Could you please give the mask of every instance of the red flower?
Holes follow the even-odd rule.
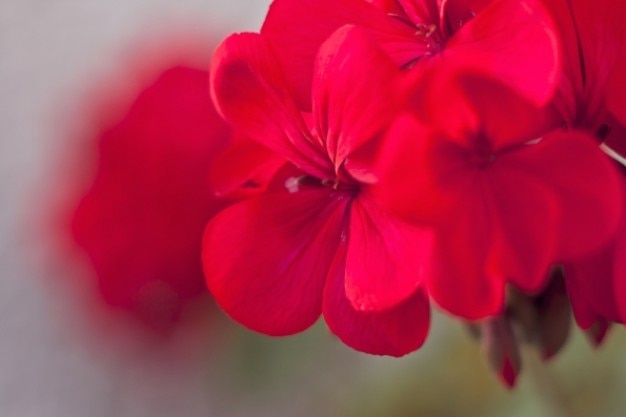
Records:
[[[98,146],[98,164],[94,181],[73,214],[72,227],[76,241],[86,252],[93,264],[102,296],[108,304],[129,310],[157,330],[168,330],[177,319],[188,302],[206,293],[200,260],[201,240],[205,223],[225,205],[225,201],[216,198],[206,184],[208,171],[216,154],[225,147],[230,137],[230,129],[215,111],[209,97],[207,71],[184,67],[173,67],[164,72],[138,95],[126,113],[106,128],[93,133]]]
[[[427,282],[429,293],[445,309],[462,317],[474,319],[502,313],[505,284],[510,283],[527,293],[538,293],[546,283],[550,266],[554,263],[577,258],[599,248],[612,237],[620,220],[621,198],[618,175],[613,165],[588,135],[577,132],[547,132],[539,111],[495,81],[468,73],[454,78],[439,74],[424,81],[430,89],[421,99],[420,115],[429,122],[423,125],[410,115],[399,119],[390,131],[387,146],[381,156],[381,186],[376,189],[377,195],[392,210],[418,223],[427,222],[435,224],[438,230],[433,271]],[[401,190],[415,190],[411,193],[401,193]]]
[[[555,99],[555,106],[568,126],[585,129],[594,134],[599,141],[622,157],[626,156],[626,37],[623,26],[626,21],[626,5],[621,2],[602,0],[592,2],[579,0],[544,0],[558,25],[564,46],[564,76]],[[622,265],[626,248],[623,241],[626,234],[626,220],[622,218],[620,230],[615,241],[592,255],[566,263],[565,270],[568,289],[577,323],[586,330],[596,326],[606,328],[607,321],[626,321],[626,306],[619,302],[626,289],[626,274]]]
[[[565,275],[567,279],[568,290],[575,318],[580,327],[587,330],[598,326],[605,329],[609,322],[626,322],[626,304],[622,301],[626,293],[626,216],[622,215],[621,221],[614,240],[597,251],[587,256],[572,261],[565,264]],[[622,177],[621,182],[622,189],[626,191],[626,181]],[[597,342],[601,341],[605,332],[601,332]]]
[[[421,283],[427,273],[431,238],[430,233],[404,223],[380,209],[370,193],[376,179],[367,168],[377,141],[397,109],[399,74],[394,64],[358,30],[346,26],[333,35],[322,47],[315,63],[312,98],[313,114],[304,114],[297,109],[272,47],[261,34],[234,35],[225,40],[214,55],[211,76],[212,92],[219,111],[237,129],[290,162],[277,174],[267,192],[229,207],[213,219],[206,228],[203,257],[208,286],[219,304],[233,318],[251,329],[271,335],[286,335],[304,330],[316,321],[322,312],[331,330],[352,348],[375,354],[402,355],[419,348],[427,335],[430,309]]]
[[[275,0],[271,6],[261,32],[272,44],[285,71],[291,89],[296,92],[297,102],[303,110],[310,108],[310,85],[313,74],[313,61],[320,45],[334,30],[345,24],[353,24],[366,29],[400,68],[408,68],[423,58],[436,56],[447,64],[454,63],[499,80],[538,104],[545,103],[551,96],[557,80],[559,66],[555,30],[550,19],[539,0],[372,0],[368,3],[363,0]]]

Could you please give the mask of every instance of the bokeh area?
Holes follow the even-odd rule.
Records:
[[[73,249],[57,235],[55,221],[70,186],[87,182],[91,171],[68,166],[87,145],[80,143],[80,132],[85,130],[84,108],[96,91],[107,90],[106,80],[123,70],[142,45],[150,45],[146,57],[155,57],[162,44],[189,32],[213,45],[230,32],[258,31],[270,0],[107,0],[1,0],[0,11],[0,417],[307,417],[512,416],[552,417],[623,416],[626,405],[626,333],[615,327],[601,347],[595,348],[574,327],[564,352],[546,364],[532,347],[524,347],[522,373],[517,387],[509,392],[488,369],[479,345],[462,325],[436,313],[428,341],[421,350],[400,359],[374,357],[354,352],[334,339],[321,322],[303,334],[288,338],[267,338],[237,326],[206,299],[191,309],[171,335],[154,335],[121,311],[103,312],[93,307],[98,301],[88,277],[93,274],[85,257]],[[93,163],[94,155],[87,152],[79,165]]]

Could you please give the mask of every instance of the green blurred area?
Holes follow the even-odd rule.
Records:
[[[429,340],[421,350],[402,358],[382,358],[354,352],[332,336],[321,322],[303,334],[285,338],[271,338],[255,334],[237,326],[229,326],[225,329],[227,342],[216,356],[207,379],[213,392],[223,399],[225,415],[309,417],[448,417],[460,416],[501,417],[585,417],[590,416],[617,417],[626,415],[626,357],[623,353],[626,343],[624,330],[615,326],[600,349],[593,348],[583,333],[573,327],[567,345],[553,360],[542,362],[533,347],[524,346],[522,371],[515,389],[510,391],[503,387],[489,369],[481,354],[480,347],[461,324],[440,315],[435,315]]]

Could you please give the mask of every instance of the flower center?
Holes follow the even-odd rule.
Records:
[[[416,30],[415,34],[422,43],[424,43],[428,51],[428,54],[435,54],[441,52],[445,43],[445,39],[442,35],[437,25],[433,24],[429,24],[417,23],[415,26]]]
[[[483,136],[478,136],[474,141],[474,146],[470,153],[470,162],[472,165],[481,169],[485,168],[491,165],[496,159],[496,155],[490,142]]]
[[[300,191],[305,188],[318,187],[322,187],[331,188],[336,191],[340,191],[354,193],[359,190],[359,184],[355,182],[345,182],[336,177],[332,178],[319,179],[315,177],[307,175],[297,177],[290,177],[284,182],[285,187],[290,193],[294,193]]]
[[[414,30],[414,35],[417,42],[421,45],[416,52],[415,58],[410,60],[402,65],[402,69],[410,69],[421,59],[427,56],[431,56],[441,52],[445,43],[445,37],[444,37],[436,24],[417,23],[412,21],[406,15],[389,14],[390,17],[394,18],[407,25]]]

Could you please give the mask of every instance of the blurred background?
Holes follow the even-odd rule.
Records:
[[[96,156],[87,141],[90,122],[89,100],[110,88],[107,82],[133,66],[142,66],[141,60],[158,62],[161,46],[193,33],[200,45],[214,45],[229,32],[259,29],[270,0],[175,0],[0,0],[0,329],[0,414],[4,417],[90,417],[127,416],[284,417],[525,416],[622,416],[626,401],[622,394],[626,388],[626,337],[621,329],[614,329],[600,349],[594,349],[576,329],[562,354],[545,365],[531,348],[525,348],[522,374],[516,390],[506,391],[491,373],[481,355],[480,348],[461,324],[436,314],[426,347],[401,359],[379,358],[353,352],[329,335],[323,323],[296,337],[274,339],[254,334],[230,322],[206,297],[166,335],[152,333],[123,310],[93,308],[99,303],[92,269],[86,256],[57,234],[59,214],[74,188],[89,184]]]

